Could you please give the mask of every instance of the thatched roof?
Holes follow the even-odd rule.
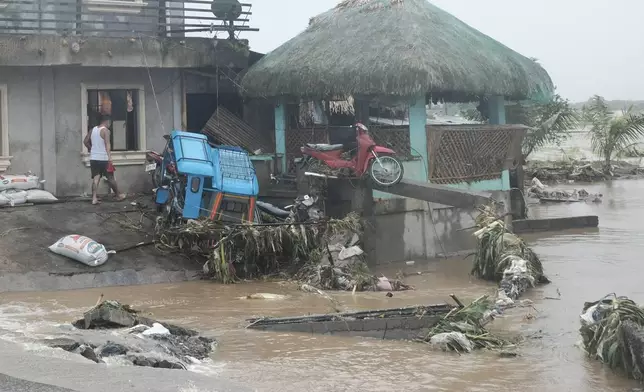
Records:
[[[265,56],[249,70],[242,80],[243,91],[251,96],[279,97],[283,96],[321,98],[333,96],[408,96],[425,93],[435,99],[457,102],[472,101],[484,94],[503,95],[511,99],[540,98],[552,94],[553,84],[547,72],[536,62],[523,56],[475,29],[425,0],[344,0],[334,8],[313,18],[305,31]]]

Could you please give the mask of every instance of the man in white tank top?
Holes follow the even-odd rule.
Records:
[[[111,119],[106,115],[101,115],[100,124],[92,129],[85,138],[84,143],[90,153],[90,165],[92,181],[92,204],[96,205],[100,202],[97,195],[98,186],[102,177],[106,177],[107,181],[111,188],[117,196],[117,200],[121,201],[125,199],[127,195],[119,193],[117,184],[114,178],[114,174],[113,170],[108,170],[111,162],[111,151],[109,123]]]

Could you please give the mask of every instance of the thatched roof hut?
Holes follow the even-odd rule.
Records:
[[[551,94],[554,86],[547,72],[536,62],[514,51],[425,0],[344,0],[334,8],[313,18],[305,31],[265,56],[250,69],[242,80],[243,89],[251,96],[281,97],[285,96],[318,98],[356,96],[378,97],[391,96],[404,97],[428,93],[433,99],[455,102],[473,101],[486,94],[504,96],[510,99],[540,98]]]

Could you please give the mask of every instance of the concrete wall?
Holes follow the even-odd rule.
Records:
[[[78,195],[91,192],[90,172],[81,159],[82,136],[81,99],[81,83],[92,84],[139,84],[144,86],[145,96],[145,115],[146,149],[161,150],[165,144],[162,135],[169,132],[180,123],[180,92],[173,83],[178,79],[178,70],[151,69],[151,74],[159,105],[158,111],[146,69],[83,68],[85,67],[64,67],[21,68],[11,67],[0,67],[0,84],[7,84],[8,92],[10,153],[13,157],[10,173],[21,173],[31,170],[46,180],[45,188],[60,196]],[[151,182],[141,163],[117,166],[116,178],[124,192],[139,192],[151,189]]]
[[[474,219],[478,213],[474,210],[462,209],[410,199],[384,199],[375,201],[373,207],[374,215],[371,219],[372,229],[368,232],[374,237],[366,242],[372,247],[366,251],[371,254],[370,262],[381,263],[408,260],[419,260],[467,253],[475,248],[476,242],[472,234],[472,230],[463,230],[475,226]],[[508,192],[496,192],[494,198],[499,201],[507,202]]]

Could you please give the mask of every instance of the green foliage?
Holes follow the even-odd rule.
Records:
[[[483,348],[490,349],[500,348],[510,343],[492,335],[483,327],[490,318],[489,314],[494,308],[494,301],[486,295],[477,299],[467,306],[454,309],[441,319],[437,323],[428,333],[423,340],[429,342],[434,335],[445,333],[458,332],[464,334],[467,339],[471,342],[474,348],[479,349]],[[452,340],[447,344],[447,348],[452,351],[461,352],[468,351],[456,340]]]
[[[638,361],[634,360],[629,346],[624,337],[623,327],[625,323],[631,323],[636,328],[644,327],[644,311],[633,301],[626,297],[618,297],[613,293],[598,301],[585,304],[582,313],[587,313],[592,307],[595,321],[591,323],[582,319],[582,325],[580,331],[584,348],[588,355],[607,364],[613,369],[620,369],[626,372],[629,377],[641,379],[644,369],[640,369]]]
[[[611,161],[617,155],[625,153],[641,140],[644,136],[644,115],[634,113],[633,106],[623,110],[621,114],[614,114],[602,96],[595,95],[583,109],[583,119],[590,125],[591,143],[591,147],[594,153],[602,157],[604,161],[604,171],[608,173],[611,169]]]

